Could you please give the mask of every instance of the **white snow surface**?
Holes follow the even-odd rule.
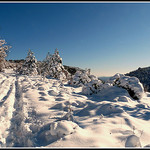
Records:
[[[0,73],[0,147],[43,147],[47,148],[58,147],[56,148],[65,147],[88,147],[110,148],[119,147],[149,147],[150,143],[150,96],[149,98],[150,93],[146,93],[139,101],[134,100],[125,89],[114,86],[109,86],[101,90],[99,93],[91,95],[82,94],[82,87],[75,87],[66,83],[62,84],[62,82],[56,79],[43,79],[39,76],[16,75],[12,70],[7,69],[4,73]],[[70,111],[73,119],[69,120],[68,111]]]

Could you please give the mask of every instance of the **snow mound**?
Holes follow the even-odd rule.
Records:
[[[65,105],[63,103],[59,103],[55,105],[50,108],[51,109],[58,109],[62,110],[63,109]]]
[[[110,115],[114,113],[122,113],[123,111],[123,109],[122,109],[117,106],[111,105],[113,104],[107,103],[109,104],[103,104],[97,108],[96,113],[97,114],[102,115],[100,114],[106,115]]]
[[[50,124],[50,131],[51,135],[55,136],[56,135],[60,137],[65,135],[72,134],[78,126],[77,124],[71,121],[63,120],[55,122],[54,122]]]
[[[138,100],[142,98],[144,94],[144,90],[143,86],[140,82],[138,78],[134,77],[124,76],[126,75],[121,74],[117,74],[115,75],[108,80],[107,82],[117,86],[120,87],[121,87],[127,90],[129,94],[133,99]]]
[[[125,147],[141,147],[141,145],[139,137],[138,137],[135,135],[130,135],[129,137],[128,135],[125,145]]]
[[[48,93],[48,94],[52,96],[56,96],[60,94],[58,93],[53,90],[49,90]]]
[[[148,144],[143,147],[150,147],[150,144]]]
[[[131,100],[129,97],[125,96],[119,96],[121,97],[117,97],[116,100],[120,102],[130,102]]]

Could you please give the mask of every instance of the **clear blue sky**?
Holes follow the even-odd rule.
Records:
[[[66,65],[79,67],[84,69],[87,68],[91,68],[92,74],[99,76],[108,76],[113,75],[116,73],[126,73],[134,70],[140,67],[146,67],[150,66],[150,3],[5,3],[0,3],[0,38],[5,39],[12,47],[7,59],[22,59],[26,58],[29,47],[33,51],[37,60],[43,60],[48,52],[52,54],[54,53],[54,49],[57,48],[60,50],[60,55],[63,59],[63,64]]]

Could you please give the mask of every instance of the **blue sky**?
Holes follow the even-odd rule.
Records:
[[[60,51],[60,55],[63,59],[63,64],[66,65],[79,67],[84,69],[86,68],[90,68],[92,73],[97,76],[110,76],[116,73],[126,73],[135,70],[139,67],[146,67],[150,66],[150,3],[0,3],[0,38],[5,39],[11,47],[9,55],[6,59],[24,59],[27,55],[28,49],[31,49],[38,60],[43,60],[49,51],[52,55],[57,47]]]

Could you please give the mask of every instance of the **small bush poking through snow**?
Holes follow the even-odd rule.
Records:
[[[67,107],[67,111],[69,111],[60,119],[64,120],[73,121],[74,123],[73,111],[71,107],[70,102]]]

